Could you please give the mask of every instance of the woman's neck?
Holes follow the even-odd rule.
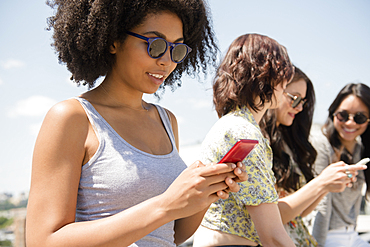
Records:
[[[128,87],[123,84],[118,83],[113,81],[106,78],[97,88],[105,99],[107,101],[111,104],[116,106],[120,106],[127,107],[133,109],[146,109],[143,107],[142,98],[143,94]]]
[[[258,125],[260,121],[267,110],[267,108],[264,108],[261,110],[256,111],[251,108],[252,107],[247,106],[254,118]]]
[[[263,116],[266,112],[271,106],[272,105],[268,102],[261,106],[257,106],[261,103],[259,97],[257,97],[254,102],[254,104],[258,110],[256,111],[249,106],[249,105],[247,106],[248,108],[251,112],[254,118],[257,123],[258,125]]]
[[[357,143],[355,139],[351,141],[347,141],[342,139],[341,137],[340,140],[344,148],[351,154],[353,154],[356,146],[356,142]]]

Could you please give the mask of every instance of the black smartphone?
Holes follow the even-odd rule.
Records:
[[[236,163],[245,159],[245,158],[253,149],[258,143],[258,141],[257,140],[247,139],[242,139],[238,141],[233,145],[233,146],[218,163]]]

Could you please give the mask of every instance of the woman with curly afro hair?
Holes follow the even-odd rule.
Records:
[[[207,65],[215,63],[217,50],[205,3],[200,0],[139,0],[135,1],[113,0],[55,0],[47,3],[56,10],[55,15],[49,18],[49,27],[54,30],[54,46],[61,62],[66,65],[76,83],[86,85],[91,89],[83,94],[56,104],[46,115],[35,145],[32,169],[31,187],[27,212],[26,238],[27,246],[79,246],[175,246],[190,237],[197,228],[210,204],[221,198],[228,199],[228,192],[236,192],[239,188],[238,182],[248,179],[242,163],[230,164],[205,165],[198,161],[187,168],[178,153],[179,142],[176,118],[172,113],[158,105],[146,103],[142,99],[143,93],[152,94],[167,85],[174,87],[184,72],[191,75],[206,71]],[[95,88],[95,81],[100,77],[104,77],[103,82]]]

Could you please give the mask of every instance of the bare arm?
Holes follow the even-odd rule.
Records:
[[[323,170],[317,177],[313,179],[299,190],[288,196],[280,199],[278,204],[282,219],[284,224],[293,219],[300,214],[304,216],[308,215],[318,204],[325,195],[329,192],[342,192],[346,187],[354,178],[348,178],[345,172],[347,168],[353,175],[357,175],[357,170],[361,170],[366,169],[366,166],[360,165],[353,165],[349,166],[342,162],[338,162],[330,165]]]
[[[66,101],[57,105],[50,110],[45,119],[35,146],[32,168],[32,178],[29,202],[27,210],[27,246],[101,246],[108,245],[112,246],[124,243],[129,243],[147,234],[167,221],[166,217],[158,217],[164,214],[159,199],[155,198],[115,216],[93,222],[74,223],[78,188],[81,168],[85,154],[85,142],[87,138],[89,126],[87,118],[80,105],[73,101]],[[148,220],[138,222],[134,216],[141,212],[148,216]],[[102,229],[109,229],[109,231],[102,231]]]
[[[185,241],[192,236],[199,226],[208,208],[207,208],[198,213],[185,218],[177,219],[175,222],[175,243],[179,244]],[[228,188],[228,191],[236,192],[239,191],[239,185],[235,182],[245,181],[248,177],[245,171],[245,165],[239,161],[235,170],[227,176],[225,176],[225,182]],[[166,110],[171,122],[171,124],[175,139],[177,148],[179,150],[178,126],[176,118],[170,111]],[[218,196],[223,199],[228,199],[228,193],[221,190],[217,192]]]
[[[41,129],[35,147],[32,168],[31,187],[27,212],[26,240],[29,247],[38,246],[46,246],[50,247],[59,246],[90,246],[126,246],[140,239],[164,224],[180,218],[185,218],[202,211],[219,198],[215,192],[228,188],[224,182],[227,175],[235,169],[230,165],[220,164],[214,166],[194,165],[183,171],[170,187],[164,193],[110,217],[93,221],[81,222],[75,222],[76,202],[81,168],[86,152],[86,142],[88,138],[89,122],[81,106],[77,101],[69,100],[54,106],[47,115]]]
[[[277,247],[279,246],[284,247],[295,246],[285,230],[282,223],[280,216],[279,209],[277,205],[272,203],[264,203],[257,206],[245,206],[250,214],[252,219],[254,223],[259,237],[263,246],[267,247],[272,246]]]

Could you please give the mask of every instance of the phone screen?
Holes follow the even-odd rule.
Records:
[[[256,140],[246,139],[242,139],[237,142],[234,145],[225,155],[218,163],[236,163],[245,159],[245,158],[253,149],[258,143],[258,141]]]

